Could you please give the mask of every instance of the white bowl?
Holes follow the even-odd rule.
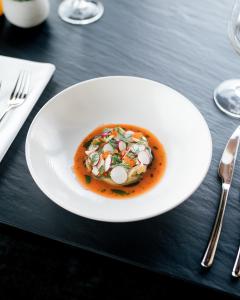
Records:
[[[116,222],[123,222],[139,220],[159,215],[177,206],[189,197],[198,187],[206,175],[210,164],[212,152],[212,140],[207,124],[199,111],[191,102],[178,92],[160,83],[145,79],[132,77],[116,76],[94,79],[76,84],[56,95],[42,108],[33,121],[28,133],[26,143],[26,159],[31,174],[37,185],[49,198],[62,207],[78,215],[97,220]],[[156,135],[164,146],[167,154],[167,166],[165,174],[159,183],[149,191],[137,197],[123,200],[109,199],[94,193],[85,189],[79,184],[72,171],[73,159],[76,150],[79,144],[86,135],[98,126],[107,123],[123,123],[137,125],[146,128]]]

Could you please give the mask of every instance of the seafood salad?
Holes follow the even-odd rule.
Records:
[[[89,141],[85,153],[84,163],[88,171],[97,179],[112,185],[130,185],[139,182],[142,178],[147,169],[151,164],[153,160],[153,153],[148,143],[148,139],[143,133],[125,129],[119,126],[112,128],[104,128],[102,132]]]

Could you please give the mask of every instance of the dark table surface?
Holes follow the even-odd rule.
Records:
[[[220,113],[214,105],[212,95],[214,87],[224,79],[238,77],[240,68],[240,59],[233,50],[227,37],[227,25],[233,2],[228,0],[216,1],[178,0],[112,1],[104,1],[105,13],[100,22],[84,27],[76,27],[62,22],[56,14],[59,1],[52,1],[51,14],[47,23],[32,30],[20,30],[2,19],[0,27],[0,54],[27,59],[54,63],[57,69],[54,77],[46,89],[0,165],[0,222],[4,223],[54,239],[175,277],[227,292],[233,295],[240,295],[240,281],[231,279],[231,272],[240,239],[240,219],[239,186],[240,170],[238,162],[226,212],[223,229],[214,265],[208,272],[201,269],[200,262],[207,242],[219,201],[220,185],[217,176],[217,166],[227,139],[239,122]],[[200,109],[207,121],[211,131],[213,140],[213,159],[208,175],[199,189],[182,205],[164,215],[140,222],[121,224],[112,224],[84,219],[67,212],[50,201],[37,187],[31,178],[26,165],[24,150],[25,138],[31,121],[43,104],[55,94],[71,84],[88,79],[107,75],[131,75],[149,78],[171,86],[185,95]]]
[[[212,299],[225,300],[236,299],[227,294],[193,284],[161,274],[150,271],[87,251],[57,242],[4,225],[0,225],[0,281],[1,299],[6,300],[21,299],[46,300],[50,299],[65,300],[91,300],[96,299],[117,300],[121,300],[126,298],[140,300],[148,300],[171,299],[175,297],[187,299],[195,299],[197,294],[202,299]]]

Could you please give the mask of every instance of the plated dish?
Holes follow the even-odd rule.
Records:
[[[96,220],[112,222],[124,222],[140,220],[159,215],[174,208],[191,196],[201,183],[207,172],[211,161],[212,147],[211,136],[206,122],[196,107],[184,96],[172,89],[157,82],[141,78],[122,76],[115,76],[95,79],[79,83],[63,91],[48,101],[33,120],[28,133],[26,143],[26,159],[31,175],[41,190],[54,202],[65,209],[80,216]],[[108,124],[121,125],[127,124],[139,126],[141,128],[125,128],[134,132],[141,132],[147,140],[146,149],[151,150],[152,156],[144,157],[146,172],[139,174],[145,181],[150,175],[150,167],[155,161],[154,143],[147,137],[147,133],[144,128],[155,136],[164,148],[167,159],[166,168],[160,170],[160,178],[149,188],[135,196],[129,195],[124,195],[97,193],[80,183],[72,169],[73,160],[80,143],[93,131],[93,139],[103,128],[95,135],[94,130],[102,123],[106,128]],[[108,183],[109,188],[114,189],[125,188],[126,181],[116,187]],[[90,154],[85,157],[84,153],[84,168],[86,168],[86,160]],[[92,151],[93,149],[86,148],[85,151]],[[122,156],[120,163],[125,163]],[[89,173],[84,173],[92,176],[89,168]],[[123,143],[119,148],[124,149]],[[133,163],[128,160],[129,165]],[[120,104],[122,109],[118,109]]]
[[[135,197],[145,192],[155,185],[159,182],[165,170],[166,164],[166,155],[163,146],[155,136],[149,131],[140,127],[127,124],[109,124],[98,127],[86,137],[84,139],[79,146],[74,158],[74,171],[78,179],[82,186],[91,191],[110,198],[125,199],[131,197]]]

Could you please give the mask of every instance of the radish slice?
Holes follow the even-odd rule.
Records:
[[[129,149],[134,153],[136,153],[140,151],[139,149],[139,145],[137,144],[132,144],[131,148]]]
[[[120,141],[118,145],[120,151],[122,151],[126,149],[126,143],[122,141]]]
[[[95,152],[94,148],[93,150],[89,150],[85,151],[86,155],[89,156],[91,156],[89,155]]]
[[[99,171],[97,167],[93,167],[92,172],[96,177],[97,175],[98,177]]]
[[[104,165],[105,171],[106,173],[109,169],[111,165],[111,160],[112,156],[110,155],[108,155],[105,161],[105,167]]]
[[[147,165],[150,163],[150,157],[147,151],[142,151],[138,153],[138,159],[142,164]]]
[[[108,143],[106,144],[105,144],[103,148],[103,152],[108,152],[113,153],[114,151],[113,147]]]
[[[145,145],[142,144],[138,145],[139,152],[140,151],[144,151],[146,149]]]
[[[145,150],[146,149],[145,145],[139,144],[134,144],[131,146],[131,150],[133,153],[137,153]]]
[[[88,158],[86,161],[86,166],[89,171],[91,171],[92,167],[91,169],[91,160]]]
[[[99,147],[98,145],[93,145],[91,144],[88,149],[89,150],[85,151],[86,155],[88,155],[88,156],[96,151]]]
[[[129,130],[130,131],[126,131],[124,135],[127,139],[128,138],[132,136],[134,132]]]
[[[88,151],[96,151],[99,147],[99,145],[95,145],[91,144],[88,149]]]
[[[104,164],[104,159],[100,159],[97,165],[97,168],[100,169]]]
[[[102,137],[105,137],[109,135],[110,131],[111,130],[107,131],[101,134]]]
[[[96,177],[99,173],[99,171],[97,167],[95,165],[92,170],[92,172]]]
[[[121,166],[118,166],[113,169],[112,170],[110,174],[111,178],[114,182],[118,184],[122,184],[127,181],[128,176],[127,173],[126,169],[125,168]]]
[[[100,157],[98,153],[96,152],[95,152],[91,154],[90,153],[89,157],[91,161],[93,166],[96,166],[98,164]]]

